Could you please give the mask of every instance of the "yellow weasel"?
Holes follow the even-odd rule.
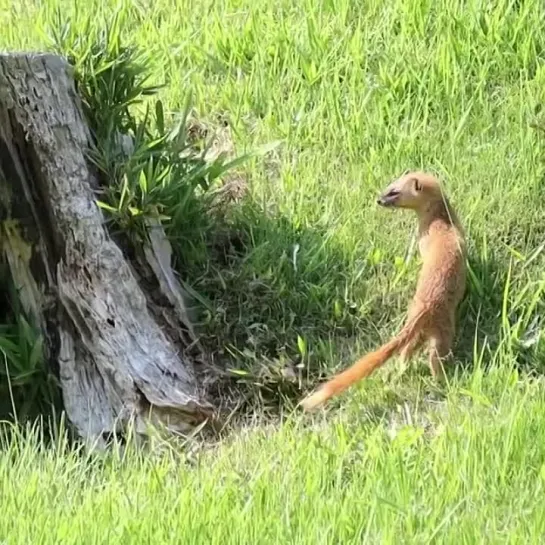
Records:
[[[417,214],[419,225],[419,251],[423,261],[414,297],[410,305],[406,323],[398,335],[375,351],[364,356],[349,368],[335,376],[300,403],[305,410],[313,409],[372,373],[396,353],[400,352],[403,361],[407,361],[425,341],[429,347],[429,363],[433,376],[437,379],[442,379],[444,374],[442,361],[450,352],[455,332],[455,315],[457,307],[464,294],[466,283],[465,237],[455,213],[442,191],[438,180],[427,172],[409,172],[390,184],[378,199],[378,204],[385,207],[411,209]]]

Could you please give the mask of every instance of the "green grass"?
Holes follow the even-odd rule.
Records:
[[[393,543],[541,543],[544,532],[540,504],[545,472],[542,317],[544,306],[543,141],[538,125],[545,100],[545,31],[543,6],[538,2],[355,1],[217,0],[210,2],[143,0],[124,4],[123,40],[146,50],[153,60],[154,81],[168,81],[160,96],[171,111],[182,111],[191,92],[198,117],[214,127],[227,122],[238,154],[279,139],[284,143],[271,154],[251,161],[239,171],[249,188],[247,198],[230,212],[226,235],[241,239],[240,249],[221,255],[214,228],[198,234],[203,242],[190,247],[174,224],[169,231],[178,249],[180,267],[193,288],[210,302],[199,324],[209,348],[263,387],[246,389],[276,403],[286,366],[312,378],[346,365],[355,355],[381,342],[400,324],[419,263],[408,254],[414,232],[414,217],[382,211],[374,205],[377,191],[406,168],[423,168],[440,174],[467,230],[470,252],[470,285],[460,313],[457,369],[446,391],[436,391],[423,360],[402,376],[393,374],[394,364],[331,404],[330,410],[314,417],[286,416],[266,425],[258,412],[248,431],[235,432],[221,444],[193,455],[188,466],[179,452],[153,457],[131,453],[122,464],[113,456],[99,462],[65,449],[41,448],[26,431],[9,441],[0,455],[2,516],[0,534],[10,542],[140,542],[327,543],[348,542]],[[111,17],[116,3],[89,1],[79,6],[60,0],[16,4],[0,0],[1,47],[8,49],[44,49],[48,44],[44,31],[58,6],[78,29],[90,13],[98,27]]]
[[[366,396],[355,396],[342,410],[329,414],[328,418],[316,417],[313,428],[298,420],[287,420],[280,426],[261,426],[243,430],[213,450],[193,456],[167,449],[160,455],[129,452],[124,459],[115,454],[102,458],[75,452],[60,441],[55,448],[41,446],[38,436],[26,432],[15,437],[0,457],[0,491],[3,509],[0,534],[8,543],[148,543],[325,543],[468,543],[542,543],[545,527],[541,499],[545,486],[545,440],[543,383],[519,382],[513,374],[506,385],[506,373],[494,372],[491,376],[475,375],[469,392],[456,388],[448,397],[446,406],[419,403],[409,398],[400,413],[383,419],[378,411],[368,411]]]

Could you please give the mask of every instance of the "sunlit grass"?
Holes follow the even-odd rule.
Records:
[[[160,96],[168,109],[182,111],[191,92],[198,117],[217,127],[227,122],[238,154],[279,139],[283,144],[267,157],[254,159],[241,171],[250,193],[231,221],[243,241],[241,252],[222,262],[197,252],[190,257],[185,279],[211,303],[200,324],[209,345],[232,366],[274,382],[286,366],[331,372],[385,338],[400,323],[419,266],[411,253],[415,218],[377,209],[374,195],[391,177],[408,168],[423,168],[440,174],[467,230],[470,252],[470,284],[460,314],[457,356],[460,371],[444,393],[435,389],[423,364],[398,377],[388,369],[334,402],[326,417],[292,417],[271,428],[255,427],[184,467],[173,453],[162,459],[132,455],[122,465],[109,458],[100,466],[69,451],[39,450],[33,438],[18,437],[0,457],[2,504],[7,510],[0,527],[10,543],[46,542],[142,542],[311,543],[364,542],[381,543],[541,543],[544,524],[540,509],[544,470],[543,384],[527,373],[543,371],[542,326],[544,282],[542,140],[534,127],[545,99],[545,42],[543,8],[539,2],[317,1],[216,0],[212,2],[142,1],[124,3],[124,40],[145,49],[153,57],[154,83],[168,82]],[[16,4],[0,0],[0,43],[6,50],[47,48],[46,30],[57,9],[77,27],[92,13],[97,26],[109,20],[117,3],[91,1],[78,5],[60,0]],[[394,423],[408,426],[396,435]]]
[[[477,387],[470,392],[459,389],[450,393],[446,406],[414,397],[403,404],[401,410],[383,418],[367,409],[364,396],[324,418],[317,416],[311,428],[298,419],[286,420],[281,427],[255,427],[238,433],[215,450],[186,459],[183,454],[159,446],[148,453],[126,452],[124,458],[114,454],[104,459],[75,452],[64,445],[41,447],[36,435],[25,433],[15,437],[0,456],[0,490],[4,515],[0,520],[0,536],[8,543],[139,543],[151,540],[162,543],[453,543],[540,543],[545,529],[540,498],[544,492],[545,466],[543,413],[545,405],[542,383],[520,382],[507,372],[489,380],[510,382],[496,388]]]

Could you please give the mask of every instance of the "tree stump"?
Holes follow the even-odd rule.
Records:
[[[46,357],[58,374],[66,413],[77,433],[84,439],[101,442],[106,435],[124,430],[131,423],[142,433],[149,421],[166,425],[169,429],[184,433],[211,415],[211,409],[197,380],[196,358],[190,357],[187,346],[191,328],[185,317],[182,295],[170,268],[170,254],[156,250],[169,244],[163,239],[150,243],[143,253],[148,258],[149,270],[146,287],[139,284],[142,278],[107,232],[102,214],[93,196],[99,180],[85,157],[91,138],[75,88],[71,68],[63,58],[48,54],[1,54],[0,59],[0,244],[24,308],[42,329],[46,342]],[[161,292],[163,305],[160,309],[149,285],[150,276],[154,281],[155,292]]]

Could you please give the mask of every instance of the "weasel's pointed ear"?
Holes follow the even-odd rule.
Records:
[[[422,184],[415,178],[413,181],[415,191],[418,192],[420,192],[422,189]]]

